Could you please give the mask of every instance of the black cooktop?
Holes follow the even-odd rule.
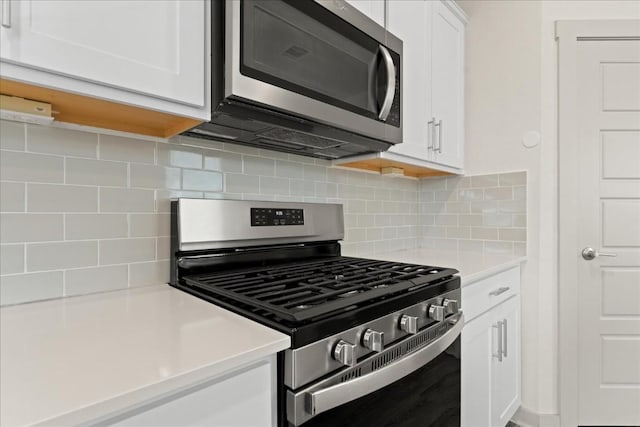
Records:
[[[193,274],[182,277],[179,287],[195,295],[230,309],[290,335],[295,348],[438,295],[460,287],[456,269],[338,256],[330,256],[275,265]]]

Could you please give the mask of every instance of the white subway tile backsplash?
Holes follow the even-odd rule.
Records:
[[[64,183],[64,158],[62,157],[31,153],[8,151],[4,150],[0,152],[0,180],[28,182],[37,182],[60,183]]]
[[[458,215],[444,214],[440,214],[435,217],[435,225],[442,226],[457,226],[458,224]]]
[[[100,212],[154,212],[155,208],[155,195],[153,190],[139,189],[117,188],[101,187],[99,193]]]
[[[74,241],[70,242],[40,243],[26,244],[27,271],[32,272],[93,266],[97,265],[98,257],[98,245],[97,241]]]
[[[498,211],[498,201],[474,201],[470,203],[470,212],[474,214],[496,214]]]
[[[446,204],[446,212],[449,214],[469,214],[470,212],[470,203],[468,202],[450,202]]]
[[[126,214],[79,214],[67,213],[65,216],[65,240],[83,240],[113,238],[123,238],[128,236],[128,223]]]
[[[170,236],[170,214],[166,213],[155,213],[153,214],[130,214],[129,217],[130,237],[147,237]]]
[[[522,242],[526,241],[526,229],[522,228],[515,228],[511,229],[499,229],[499,240],[514,241],[518,241]]]
[[[120,264],[147,261],[151,261],[155,259],[156,249],[156,238],[132,238],[130,239],[121,239],[101,240],[99,248],[99,265]]]
[[[244,173],[246,174],[266,176],[275,176],[275,161],[272,159],[261,157],[257,157],[245,155],[243,158]]]
[[[128,288],[128,266],[124,264],[112,266],[76,269],[66,270],[65,275],[64,284],[65,296],[79,295]]]
[[[170,259],[170,237],[156,237],[156,260],[166,260]]]
[[[490,240],[498,240],[498,227],[471,227],[471,239]]]
[[[527,226],[526,215],[527,214],[513,214],[512,217],[512,223],[514,227],[523,227],[523,228]]]
[[[50,272],[34,273],[4,276],[0,276],[0,305],[6,305],[17,304],[37,300],[42,300],[61,297],[63,296],[63,271],[52,271]]]
[[[25,246],[22,244],[17,244],[11,245],[0,245],[0,275],[15,274],[24,272],[24,258]]]
[[[25,183],[9,182],[0,182],[0,212],[25,212]]]
[[[153,285],[156,285],[169,282],[169,261],[152,261],[154,262],[134,263],[129,265],[129,286],[134,287]]]
[[[1,121],[2,194],[0,199],[2,258],[2,302],[24,301],[163,283],[169,281],[170,221],[170,200],[177,197],[274,200],[339,203],[344,205],[346,238],[343,243],[344,253],[359,256],[379,251],[413,248],[419,245],[437,248],[478,248],[491,241],[501,248],[510,247],[514,251],[526,251],[526,242],[517,240],[497,240],[520,238],[522,231],[502,233],[499,225],[488,227],[494,240],[474,239],[473,231],[484,230],[483,217],[500,214],[498,207],[508,208],[513,229],[525,230],[526,211],[510,212],[526,207],[526,173],[516,176],[450,177],[427,179],[394,179],[362,171],[334,168],[327,161],[214,141],[207,141],[179,136],[167,142],[154,138],[116,136],[52,127],[28,126]],[[509,190],[514,197],[501,202],[522,201],[522,205],[498,205]],[[45,273],[26,273],[33,269],[51,269]],[[487,224],[499,224],[500,218],[488,220]],[[43,153],[24,152],[26,147]],[[29,213],[32,209],[51,213]]]
[[[526,200],[500,200],[498,210],[502,213],[526,213]]]
[[[97,212],[98,208],[98,191],[97,187],[69,185],[45,184],[27,184],[27,212]]]
[[[263,194],[272,194],[289,195],[289,180],[284,178],[280,178],[261,176],[260,179],[260,192]]]
[[[498,175],[481,175],[477,176],[471,176],[471,188],[478,188],[497,187],[499,184],[499,179]]]
[[[447,238],[462,239],[470,239],[471,237],[470,227],[457,227],[453,226],[455,227],[447,227],[447,235],[446,233]]]
[[[525,200],[526,202],[526,187],[524,186],[516,186],[518,187],[513,187],[513,199],[516,200]]]
[[[241,173],[243,169],[242,160],[242,156],[238,154],[214,150],[205,150],[204,165],[204,169],[226,172]]]
[[[275,164],[275,172],[276,176],[285,178],[302,179],[304,178],[304,165],[294,162],[282,160],[277,160]]]
[[[510,242],[484,241],[484,251],[488,253],[503,254],[513,254],[513,244]]]
[[[155,152],[156,142],[111,135],[99,135],[99,158],[103,160],[110,160],[141,163],[155,163]]]
[[[522,186],[526,185],[526,172],[522,171],[523,172],[516,172],[501,174],[499,176],[499,186]]]
[[[127,164],[123,162],[119,162],[74,158],[68,158],[65,163],[66,181],[67,184],[72,184],[110,186],[127,186]]]
[[[330,198],[337,197],[337,184],[333,183],[321,182],[315,182],[315,192],[318,197],[328,197]]]
[[[0,215],[0,243],[14,243],[31,242],[54,241],[63,240],[63,214],[28,214],[22,213],[18,214],[4,213]]]
[[[458,218],[458,222],[460,226],[479,226],[483,225],[483,216],[474,214],[468,215],[464,214],[466,215],[459,215]]]
[[[222,173],[198,170],[184,169],[182,171],[182,190],[199,191],[209,191],[214,192],[223,190]]]
[[[304,180],[321,181],[326,181],[327,178],[326,167],[313,165],[308,165],[304,164]]]
[[[98,135],[81,131],[33,125],[27,125],[27,151],[34,152],[54,154],[67,156],[80,157],[97,158]]]
[[[0,121],[0,149],[25,151],[25,124],[16,122],[6,121]]]
[[[258,176],[231,173],[227,173],[225,176],[225,192],[236,193],[248,193],[257,191],[259,189],[260,181]]]
[[[512,187],[495,187],[493,188],[488,188],[484,189],[484,200],[513,200],[513,192]]]
[[[315,185],[313,181],[290,179],[290,196],[315,196]]]
[[[202,149],[183,145],[169,144],[158,144],[157,149],[157,164],[159,165],[174,166],[183,168],[198,169],[202,169],[203,165],[203,156]]]
[[[505,227],[509,227],[513,226],[512,215],[508,214],[488,214],[483,216],[483,224],[481,225],[488,226]]]
[[[144,164],[131,164],[130,165],[130,187],[167,189],[181,189],[181,169],[169,167]]]

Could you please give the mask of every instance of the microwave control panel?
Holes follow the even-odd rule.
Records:
[[[251,208],[251,226],[276,226],[299,225],[304,225],[304,214],[303,209],[285,209],[263,208]]]

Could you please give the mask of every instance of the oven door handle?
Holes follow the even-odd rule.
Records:
[[[446,320],[454,325],[446,333],[436,340],[397,361],[363,376],[319,390],[306,393],[305,400],[305,409],[310,415],[314,416],[371,393],[393,383],[425,365],[434,359],[450,346],[460,334],[465,321],[461,310],[456,316]]]

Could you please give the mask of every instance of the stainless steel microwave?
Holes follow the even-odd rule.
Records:
[[[402,41],[344,1],[284,0],[225,0],[211,2],[212,16],[212,117],[210,122],[201,124],[185,133],[190,136],[220,140],[308,156],[330,159],[385,150],[402,140],[401,82],[402,68]]]

